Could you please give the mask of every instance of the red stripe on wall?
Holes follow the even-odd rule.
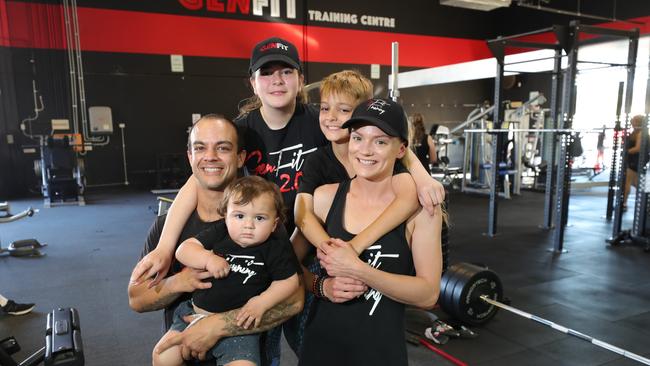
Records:
[[[5,0],[0,0],[0,46],[10,46],[9,37],[8,24],[7,9]]]
[[[5,7],[0,15],[0,19],[6,19],[8,24],[7,29],[2,32],[8,36],[5,42],[5,46],[18,47],[60,49],[64,49],[66,46],[64,29],[63,10],[61,6],[48,4],[28,3],[17,3],[9,1],[0,0]]]
[[[92,8],[78,8],[81,46],[84,51],[115,52],[142,54],[179,54],[189,56],[198,56],[247,59],[254,44],[267,37],[278,36],[294,42],[299,48],[304,61],[313,62],[391,65],[391,42],[399,42],[399,65],[411,67],[432,67],[492,57],[484,41],[478,40],[335,28],[297,25],[275,22],[247,21]],[[64,49],[65,45],[61,7],[35,3],[16,2],[0,0],[0,7],[5,5],[12,21],[9,25],[9,40],[0,40],[3,44],[15,47]],[[641,33],[649,33],[650,16],[636,19],[645,23]],[[605,25],[614,28],[632,28],[628,22]],[[550,33],[538,37],[549,38]],[[46,29],[41,23],[47,23]]]
[[[311,62],[324,62],[362,64],[377,63],[391,65],[391,41],[400,42],[400,64],[406,66],[433,66],[491,57],[484,41],[341,29],[276,23],[205,18],[91,9],[84,9],[80,11],[82,41],[85,49],[96,51],[165,54],[174,53],[193,56],[249,58],[252,47],[260,40],[274,36],[285,38],[297,45],[304,60]],[[114,27],[98,29],[97,24],[113,21]]]
[[[293,41],[300,50],[304,60],[311,62],[322,62],[364,64],[376,63],[386,65],[391,65],[391,42],[396,41],[400,43],[400,66],[429,67],[491,57],[484,41],[463,39],[353,30],[263,22],[184,16],[91,8],[78,8],[81,48],[86,51],[119,52],[141,54],[178,54],[193,56],[248,58],[255,43],[267,37],[278,36]],[[11,22],[11,47],[64,49],[64,41],[55,44],[43,37],[28,37],[33,28],[26,22]],[[42,4],[15,2],[7,2],[8,11],[22,20],[30,13],[47,13],[47,6]]]

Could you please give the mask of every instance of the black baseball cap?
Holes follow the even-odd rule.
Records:
[[[359,124],[368,124],[373,125],[379,128],[389,136],[398,137],[408,145],[408,123],[406,115],[401,105],[391,100],[383,99],[371,99],[358,105],[354,110],[351,118],[342,125],[342,128],[351,128]]]
[[[252,74],[265,64],[271,62],[283,62],[298,70],[302,71],[299,55],[296,47],[292,43],[280,38],[274,37],[263,40],[254,46],[250,60],[249,74]]]

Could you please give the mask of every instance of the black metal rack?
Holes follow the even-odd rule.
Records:
[[[551,102],[551,117],[553,128],[561,130],[571,129],[575,112],[576,96],[576,81],[579,47],[623,38],[629,40],[627,68],[627,79],[625,105],[625,127],[629,126],[634,77],[634,67],[637,53],[639,33],[638,29],[626,31],[583,25],[574,20],[567,26],[558,25],[530,32],[486,41],[497,62],[497,70],[495,82],[493,129],[500,129],[503,121],[502,92],[502,84],[505,68],[505,48],[514,47],[533,49],[551,49],[555,51],[554,66],[552,73]],[[553,235],[553,252],[560,253],[564,251],[563,242],[568,215],[571,175],[569,150],[570,134],[553,132],[553,140],[559,143],[553,147],[553,160],[547,165],[555,168],[555,175],[551,170],[547,175],[547,182],[545,194],[544,221],[542,227],[555,229]],[[490,173],[493,181],[491,185],[487,236],[494,236],[497,232],[498,194],[501,184],[499,179],[498,162],[502,162],[503,158],[500,153],[505,142],[506,132],[496,132],[492,142],[492,169]],[[620,168],[617,179],[618,187],[615,203],[616,210],[614,226],[620,232],[621,205],[625,172]],[[524,38],[551,33],[555,39],[551,42],[528,41]],[[561,69],[562,50],[567,55],[567,69]]]

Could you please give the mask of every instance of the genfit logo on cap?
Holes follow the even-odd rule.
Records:
[[[281,49],[285,51],[288,51],[289,46],[279,42],[273,42],[265,45],[260,48],[260,52],[264,52],[269,50],[272,49]]]
[[[373,110],[378,111],[380,115],[381,115],[386,112],[386,108],[390,106],[390,104],[385,101],[380,99],[377,99],[372,101],[372,103],[368,106],[368,110]]]

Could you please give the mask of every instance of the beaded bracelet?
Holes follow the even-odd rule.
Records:
[[[324,292],[324,281],[329,277],[327,276],[320,276],[318,279],[318,287],[317,289],[318,293],[317,297],[322,298],[328,300]]]
[[[320,277],[321,276],[315,275],[314,275],[311,288],[314,296],[319,297],[318,288],[319,285],[318,285]]]

